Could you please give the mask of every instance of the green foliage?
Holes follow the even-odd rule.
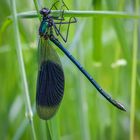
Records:
[[[138,38],[139,30],[138,19],[140,16],[138,12],[140,4],[136,1],[130,0],[127,1],[123,0],[92,0],[94,1],[87,0],[86,3],[81,0],[75,1],[64,0],[69,8],[78,10],[79,12],[66,13],[66,16],[75,15],[79,16],[77,23],[70,26],[69,38],[67,43],[62,42],[67,49],[71,52],[102,87],[112,95],[112,97],[120,101],[125,105],[127,112],[122,112],[115,108],[102,98],[92,85],[85,78],[60,50],[54,45],[55,48],[61,59],[65,74],[65,94],[62,103],[58,112],[54,118],[47,122],[43,121],[37,116],[35,108],[36,83],[38,67],[37,60],[38,32],[39,22],[38,18],[32,18],[30,11],[41,8],[40,4],[44,7],[50,7],[53,1],[43,0],[45,1],[16,1],[16,7],[17,13],[26,11],[27,19],[21,15],[18,21],[19,28],[15,26],[14,19],[7,19],[8,16],[13,15],[11,3],[15,0],[13,0],[9,4],[6,0],[1,0],[0,17],[0,90],[1,95],[0,102],[0,139],[5,140],[17,139],[24,140],[34,139],[41,140],[51,139],[56,140],[78,140],[115,140],[140,139],[140,111],[139,94],[140,90],[139,59],[139,42]],[[28,85],[29,95],[25,95],[25,90],[23,84],[23,74],[21,71],[21,65],[19,59],[19,55],[16,50],[17,42],[19,43],[22,49],[24,63],[27,80],[24,82]],[[29,115],[30,103],[33,111],[33,118]],[[15,38],[15,29],[19,30],[20,35]],[[125,11],[125,15],[119,14]],[[90,12],[89,10],[99,10],[95,11]],[[27,100],[29,97],[29,103]]]

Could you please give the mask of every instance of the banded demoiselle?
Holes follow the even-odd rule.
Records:
[[[56,52],[52,46],[51,43],[52,42],[70,59],[85,76],[99,92],[102,96],[106,98],[109,102],[119,109],[125,111],[126,111],[123,105],[111,98],[111,96],[106,93],[100,86],[90,75],[81,65],[70,53],[60,42],[55,36],[54,34],[54,30],[57,35],[59,35],[66,43],[66,39],[61,35],[59,28],[57,28],[56,24],[66,24],[75,23],[77,19],[72,20],[72,18],[70,18],[69,22],[64,22],[63,20],[65,19],[61,18],[61,19],[54,17],[50,15],[51,11],[50,9],[44,8],[43,9],[39,11],[42,16],[42,20],[39,29],[40,40],[39,41],[39,68],[37,84],[37,85],[36,106],[38,115],[42,119],[47,120],[54,116],[58,109],[62,100],[64,92],[64,87],[65,83],[64,74],[60,60]]]

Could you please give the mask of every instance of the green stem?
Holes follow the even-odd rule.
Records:
[[[40,21],[41,21],[41,16],[39,10],[39,8],[40,10],[39,5],[37,0],[33,0],[34,2],[35,7],[37,12],[37,15]]]
[[[1,24],[0,33],[0,46],[2,43],[2,41],[4,37],[3,35],[8,27],[10,24],[11,26],[12,20],[8,18],[3,22],[2,26]]]
[[[135,19],[139,19],[140,17],[140,15],[139,14],[135,14],[123,12],[111,11],[78,11],[70,10],[68,11],[64,11],[64,16],[68,17],[72,16],[79,17],[100,17],[104,18],[102,17],[115,18],[126,18]],[[26,12],[22,12],[17,14],[18,18],[36,18],[37,16],[37,15],[36,11],[30,11]],[[59,16],[62,11],[58,10],[53,10],[51,11],[52,15]]]
[[[134,36],[133,40],[134,38],[133,47],[133,53],[132,68],[132,74],[131,89],[131,105],[130,120],[130,140],[134,140],[134,129],[135,113],[135,101],[136,85],[136,81],[137,65],[137,60],[138,44],[138,20],[135,20],[134,23],[134,34],[133,38]],[[136,14],[139,12],[139,0],[136,0],[135,4]]]
[[[18,60],[20,72],[22,80],[23,87],[24,91],[24,95],[26,108],[26,114],[28,118],[31,125],[32,135],[33,133],[33,139],[36,140],[36,136],[33,122],[33,112],[32,112],[30,100],[28,87],[27,82],[25,69],[24,64],[22,50],[20,39],[19,34],[18,23],[17,18],[16,5],[15,0],[11,0],[12,10],[13,21],[14,33],[16,44],[16,48]]]
[[[51,137],[52,135],[52,140],[60,140],[60,129],[59,128],[60,126],[58,122],[59,120],[57,116],[56,116],[50,120],[50,125],[52,134]]]
[[[111,140],[115,140],[117,137],[117,132],[118,128],[117,121],[117,112],[115,111],[118,111],[113,108],[112,112],[111,113],[112,122],[111,127],[112,125],[111,134]],[[117,67],[113,69],[113,76],[114,74],[113,79],[113,87],[114,91],[113,89],[114,97],[116,97],[119,92],[118,86],[119,88],[119,82],[117,82],[121,79],[119,79],[120,71],[120,67]],[[115,63],[118,59],[119,60],[120,55],[120,51],[119,48],[122,48],[118,45],[120,44],[116,45],[119,47],[115,47],[115,52],[114,50],[115,54],[114,53],[115,57],[114,61]]]
[[[50,122],[48,121],[46,121],[46,130],[47,140],[52,140],[52,134],[50,130]]]
[[[86,93],[85,87],[84,80],[80,73],[78,71],[77,76],[78,76],[77,85],[77,110],[79,117],[80,130],[81,136],[81,140],[90,140],[89,128],[88,123],[88,114],[87,105],[85,93]],[[81,46],[81,49],[78,49],[77,47],[77,54],[80,61],[80,62],[85,61],[81,59],[83,58],[84,60],[83,56],[82,47],[82,43],[79,43],[79,46]]]

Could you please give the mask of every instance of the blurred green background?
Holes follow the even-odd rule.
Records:
[[[139,64],[140,64],[139,47],[137,51],[136,61],[133,55],[135,48],[139,46],[139,36],[140,30],[139,26],[135,26],[134,19],[114,18],[113,17],[109,18],[101,18],[97,17],[85,17],[77,18],[78,22],[70,27],[69,37],[67,43],[62,42],[65,47],[71,52],[102,87],[114,98],[122,102],[125,106],[128,112],[123,112],[117,109],[107,102],[85,78],[78,70],[61,51],[56,48],[62,62],[65,74],[65,94],[59,110],[55,117],[50,121],[48,121],[48,125],[37,116],[35,109],[36,83],[38,67],[37,60],[38,32],[39,22],[38,18],[18,19],[21,43],[25,67],[29,90],[31,104],[34,111],[33,119],[36,138],[38,140],[45,140],[49,137],[47,133],[50,133],[52,139],[59,140],[126,140],[130,139],[130,134],[130,133],[134,134],[131,139],[140,140],[140,105],[139,101],[140,95],[140,77],[139,73],[140,69]],[[7,20],[7,16],[12,15],[11,8],[11,1],[5,0],[1,0],[0,9],[0,140],[10,140],[14,139],[27,140],[33,139],[31,126],[26,116],[26,112],[24,96],[24,92],[16,50],[15,37],[13,28],[13,24],[11,20]],[[136,9],[135,4],[140,0],[85,0],[87,1],[79,0],[64,0],[70,10],[87,10],[112,11],[122,11],[135,14]],[[34,1],[23,0],[25,1],[16,1],[17,12],[31,11],[35,10]],[[48,0],[40,1],[40,5],[44,7],[50,7],[54,1]],[[134,102],[135,105],[132,109],[131,102]],[[136,68],[133,62],[137,63]],[[132,125],[134,122],[134,128]]]

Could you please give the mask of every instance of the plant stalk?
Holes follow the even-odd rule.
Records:
[[[15,0],[11,0],[12,13],[13,21],[14,32],[16,47],[17,54],[19,66],[21,77],[22,82],[24,91],[24,95],[26,110],[26,115],[29,120],[30,124],[31,124],[31,128],[33,137],[34,140],[36,140],[35,127],[34,129],[33,118],[33,112],[32,112],[30,100],[28,87],[26,75],[24,63],[23,58],[21,43],[19,34],[18,23],[17,18],[16,5]]]

